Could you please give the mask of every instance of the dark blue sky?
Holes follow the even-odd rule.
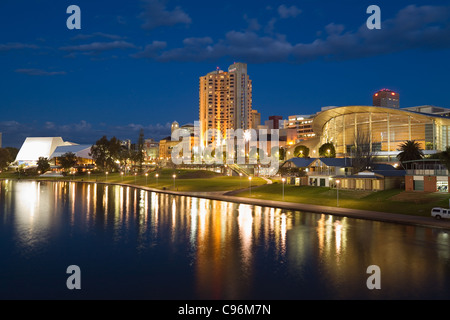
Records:
[[[62,136],[64,140],[80,143],[93,143],[103,135],[136,140],[142,127],[146,137],[159,139],[169,133],[169,124],[175,120],[182,124],[195,121],[198,116],[198,87],[199,77],[219,67],[224,70],[235,61],[248,63],[248,71],[253,82],[253,105],[262,115],[263,122],[271,115],[313,114],[323,106],[360,104],[371,105],[371,94],[384,87],[399,91],[401,107],[427,104],[450,107],[449,89],[450,63],[450,1],[382,1],[344,0],[262,1],[230,0],[226,1],[134,0],[122,1],[66,0],[1,0],[0,5],[1,31],[0,40],[0,130],[3,134],[3,146],[20,146],[27,136]],[[367,6],[375,4],[381,8],[381,30],[370,30],[366,28]],[[81,30],[68,30],[66,8],[73,3],[81,8]]]

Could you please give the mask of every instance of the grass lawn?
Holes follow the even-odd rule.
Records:
[[[426,216],[430,215],[431,208],[436,207],[449,207],[450,194],[444,193],[407,192],[403,190],[394,189],[375,192],[348,190],[339,190],[339,207],[397,213],[413,215]],[[328,206],[337,206],[337,190],[326,187],[294,186],[290,185],[284,185],[284,201],[290,202],[312,204]],[[283,193],[282,184],[276,183],[271,185],[265,185],[252,190],[251,197],[249,191],[240,192],[235,196],[248,197],[259,199],[269,199],[279,201],[283,201],[282,191]]]

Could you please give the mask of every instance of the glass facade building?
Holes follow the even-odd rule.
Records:
[[[398,154],[399,145],[408,140],[415,140],[426,153],[434,153],[445,149],[450,143],[450,118],[441,116],[410,111],[402,109],[370,106],[346,106],[332,108],[318,113],[315,117],[313,123],[313,130],[320,138],[320,144],[330,142],[335,145],[337,157],[351,156],[352,149],[358,144],[363,144],[378,157],[390,160]]]

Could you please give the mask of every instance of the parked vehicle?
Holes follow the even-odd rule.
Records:
[[[450,209],[441,208],[439,207],[435,207],[437,208],[433,208],[431,212],[431,216],[437,219],[441,219],[443,218],[450,219]]]

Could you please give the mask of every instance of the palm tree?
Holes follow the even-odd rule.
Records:
[[[406,141],[400,145],[400,151],[401,151],[397,156],[398,160],[403,164],[405,161],[418,160],[422,159],[423,155],[423,151],[420,147],[420,144],[414,140],[408,140]]]

